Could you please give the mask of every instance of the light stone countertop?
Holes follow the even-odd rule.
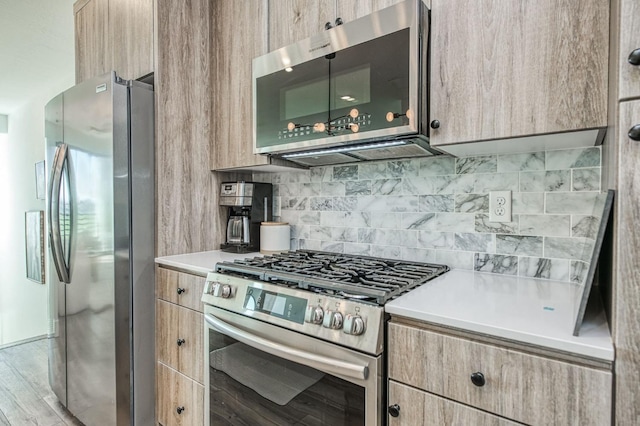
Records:
[[[571,283],[461,270],[453,270],[385,304],[385,309],[388,313],[435,324],[483,334],[518,342],[608,361],[614,360],[614,350],[604,311],[586,315],[578,337],[573,335],[581,287]]]
[[[261,256],[260,252],[256,252],[241,254],[224,252],[220,250],[215,250],[211,251],[199,252],[194,253],[159,257],[155,259],[155,263],[166,266],[176,268],[199,275],[205,275],[213,270],[216,263],[224,261],[233,261],[237,259],[241,259]]]

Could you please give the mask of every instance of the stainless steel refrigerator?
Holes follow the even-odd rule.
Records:
[[[50,325],[49,348],[49,381],[60,402],[85,425],[153,424],[155,407],[154,348],[154,119],[152,86],[141,82],[120,80],[114,72],[76,85],[52,99],[45,107],[46,160],[48,185],[47,198],[48,270]]]

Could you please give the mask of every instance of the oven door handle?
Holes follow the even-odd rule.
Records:
[[[368,366],[356,364],[321,355],[311,353],[286,346],[263,338],[242,330],[219,319],[209,314],[205,314],[204,318],[208,325],[221,333],[233,338],[249,346],[276,356],[333,374],[362,380],[366,380],[368,376]]]

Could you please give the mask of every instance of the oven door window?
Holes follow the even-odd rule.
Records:
[[[280,358],[251,347],[213,330],[209,330],[210,418],[210,425],[239,424],[268,425],[364,425],[365,407],[365,392],[364,388],[309,367]]]
[[[411,62],[410,55],[409,28],[401,30],[333,53],[256,79],[256,145],[259,149],[297,142],[311,141],[332,136],[347,136],[352,134],[391,128],[408,123],[406,116],[409,107],[409,78]]]

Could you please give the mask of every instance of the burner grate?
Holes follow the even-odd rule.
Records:
[[[234,262],[221,262],[216,265],[216,271],[239,274],[246,277],[300,288],[346,298],[373,302],[381,305],[391,299],[448,271],[449,267],[442,265],[386,259],[306,250],[299,250],[267,256],[238,260]]]

